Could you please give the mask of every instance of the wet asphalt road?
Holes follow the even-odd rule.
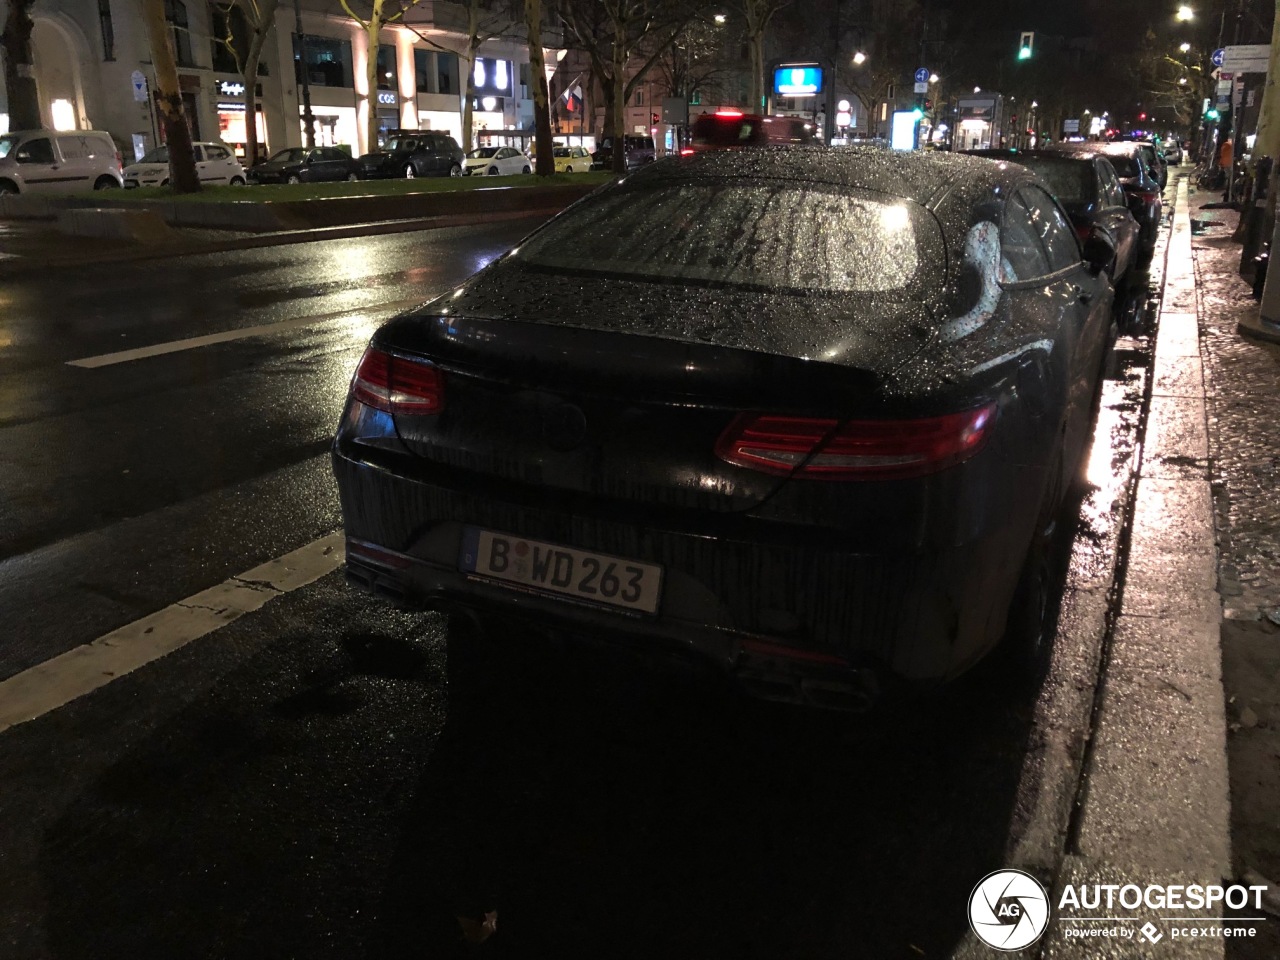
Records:
[[[513,630],[481,648],[439,616],[401,614],[347,589],[336,572],[78,701],[0,735],[0,957],[467,957],[457,918],[497,913],[498,932],[482,949],[494,957],[945,957],[966,931],[964,904],[975,882],[1000,863],[1020,827],[1019,785],[1042,737],[1035,693],[1017,692],[994,666],[929,699],[899,704],[872,718],[817,715],[742,700],[701,676]],[[339,514],[325,453],[355,361],[387,305],[440,293],[516,242],[534,223],[519,222],[90,268],[0,286],[0,550],[0,680],[339,528]],[[1079,583],[1102,576],[1119,532],[1121,484],[1142,377],[1120,367],[1107,393],[1096,480],[1061,548]],[[237,329],[324,316],[265,334],[90,369],[67,362]]]

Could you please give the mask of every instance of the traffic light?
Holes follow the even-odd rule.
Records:
[[[655,126],[659,124],[660,120],[660,115],[656,113],[651,113],[651,125]]]
[[[1139,118],[1140,121],[1146,121],[1147,119],[1147,114],[1145,113],[1140,113]]]
[[[933,99],[925,99],[923,102],[923,108],[927,111],[933,108]]]
[[[1215,108],[1212,107],[1205,112],[1204,117],[1205,121],[1216,121],[1221,118],[1219,111]]]
[[[1022,32],[1020,38],[1018,58],[1021,61],[1029,60],[1033,57],[1034,36],[1034,32]]]

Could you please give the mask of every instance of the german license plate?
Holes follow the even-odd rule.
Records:
[[[662,566],[519,537],[473,527],[465,527],[460,562],[461,570],[505,584],[647,614],[656,614],[661,593]]]

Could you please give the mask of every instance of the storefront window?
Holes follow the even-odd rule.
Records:
[[[436,53],[437,75],[437,92],[441,94],[455,94],[459,91],[458,70],[458,56],[450,53]]]
[[[377,56],[377,88],[381,90],[396,90],[396,48],[385,45],[379,45]]]
[[[218,102],[219,136],[220,141],[231,146],[237,158],[248,165],[255,161],[246,161],[247,133],[243,103]],[[260,155],[258,159],[264,159],[269,153],[266,136],[266,127],[260,107],[256,115],[256,130],[258,147]]]
[[[338,147],[353,155],[357,153],[355,146],[357,142],[356,115],[354,108],[343,108],[330,107],[312,109],[315,122],[315,146]],[[306,143],[305,124],[300,117],[301,142]]]
[[[431,51],[414,49],[414,61],[416,85],[417,92],[430,92],[430,81],[433,68]]]
[[[308,81],[311,85],[330,87],[352,87],[352,60],[350,41],[307,35],[305,43]],[[302,47],[297,36],[293,35],[295,70],[295,81],[302,83]]]

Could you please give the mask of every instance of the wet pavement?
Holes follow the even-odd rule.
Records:
[[[1252,299],[1250,284],[1238,276],[1240,245],[1230,241],[1238,216],[1230,210],[1211,209],[1198,213],[1206,228],[1194,241],[1202,355],[1209,410],[1208,460],[1213,481],[1218,547],[1218,582],[1224,610],[1220,624],[1229,734],[1233,863],[1236,876],[1252,876],[1255,882],[1280,882],[1280,825],[1275,798],[1280,797],[1280,625],[1270,617],[1280,618],[1280,444],[1280,346],[1251,340],[1236,330],[1241,318],[1258,316],[1258,302]],[[1227,957],[1254,960],[1280,956],[1280,917],[1273,916],[1258,941],[1231,942]],[[1193,210],[1218,198],[1209,192],[1193,198]]]
[[[272,597],[266,605],[83,697],[0,734],[0,955],[17,958],[472,956],[459,920],[498,919],[483,952],[504,957],[948,957],[967,937],[966,901],[977,879],[1011,861],[1051,879],[1068,846],[1106,634],[1113,572],[1130,512],[1140,416],[1148,392],[1153,303],[1135,305],[1105,391],[1086,486],[1072,501],[1059,550],[1063,584],[1053,670],[1042,689],[1025,690],[992,662],[946,691],[858,719],[745,701],[704,676],[513,628],[483,646],[439,615],[406,615],[348,590],[338,572]],[[398,304],[443,291],[514,243],[532,223],[514,222],[28,276],[4,287],[0,329],[0,608],[6,612],[1,681],[329,534],[340,524],[325,452],[353,366],[376,322]]]

